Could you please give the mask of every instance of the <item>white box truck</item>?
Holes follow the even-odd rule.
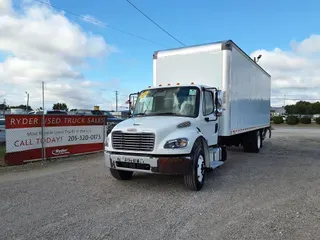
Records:
[[[214,43],[160,51],[155,52],[153,56],[153,86],[137,93],[137,99],[130,118],[117,124],[105,140],[105,162],[113,177],[120,180],[130,180],[134,172],[139,172],[159,174],[179,174],[184,176],[185,185],[192,190],[198,191],[204,186],[205,173],[223,164],[227,157],[226,147],[231,146],[242,146],[245,152],[258,153],[268,132],[271,138],[270,123],[270,98],[271,76],[233,42],[229,40]]]

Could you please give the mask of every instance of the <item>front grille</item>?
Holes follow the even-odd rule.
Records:
[[[120,131],[116,131],[112,133],[112,145],[114,149],[121,150],[142,151],[148,152],[153,151],[155,142],[155,135],[152,133],[124,133]]]

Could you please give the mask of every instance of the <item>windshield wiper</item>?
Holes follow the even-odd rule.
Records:
[[[143,112],[139,113],[137,113],[132,116],[143,116],[147,115]]]
[[[178,113],[170,112],[165,112],[163,113],[156,113],[151,115],[165,115],[180,116],[184,116]]]

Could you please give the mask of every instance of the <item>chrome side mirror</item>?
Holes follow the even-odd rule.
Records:
[[[223,94],[222,90],[217,90],[216,93],[216,112],[217,116],[221,116],[222,114],[222,106],[223,98]]]
[[[222,90],[218,90],[217,93],[217,102],[219,106],[222,106],[223,93]]]

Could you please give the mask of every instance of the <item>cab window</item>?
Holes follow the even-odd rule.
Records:
[[[214,110],[213,95],[214,94],[210,91],[206,91],[204,92],[203,109],[203,115],[206,116],[212,114]]]

